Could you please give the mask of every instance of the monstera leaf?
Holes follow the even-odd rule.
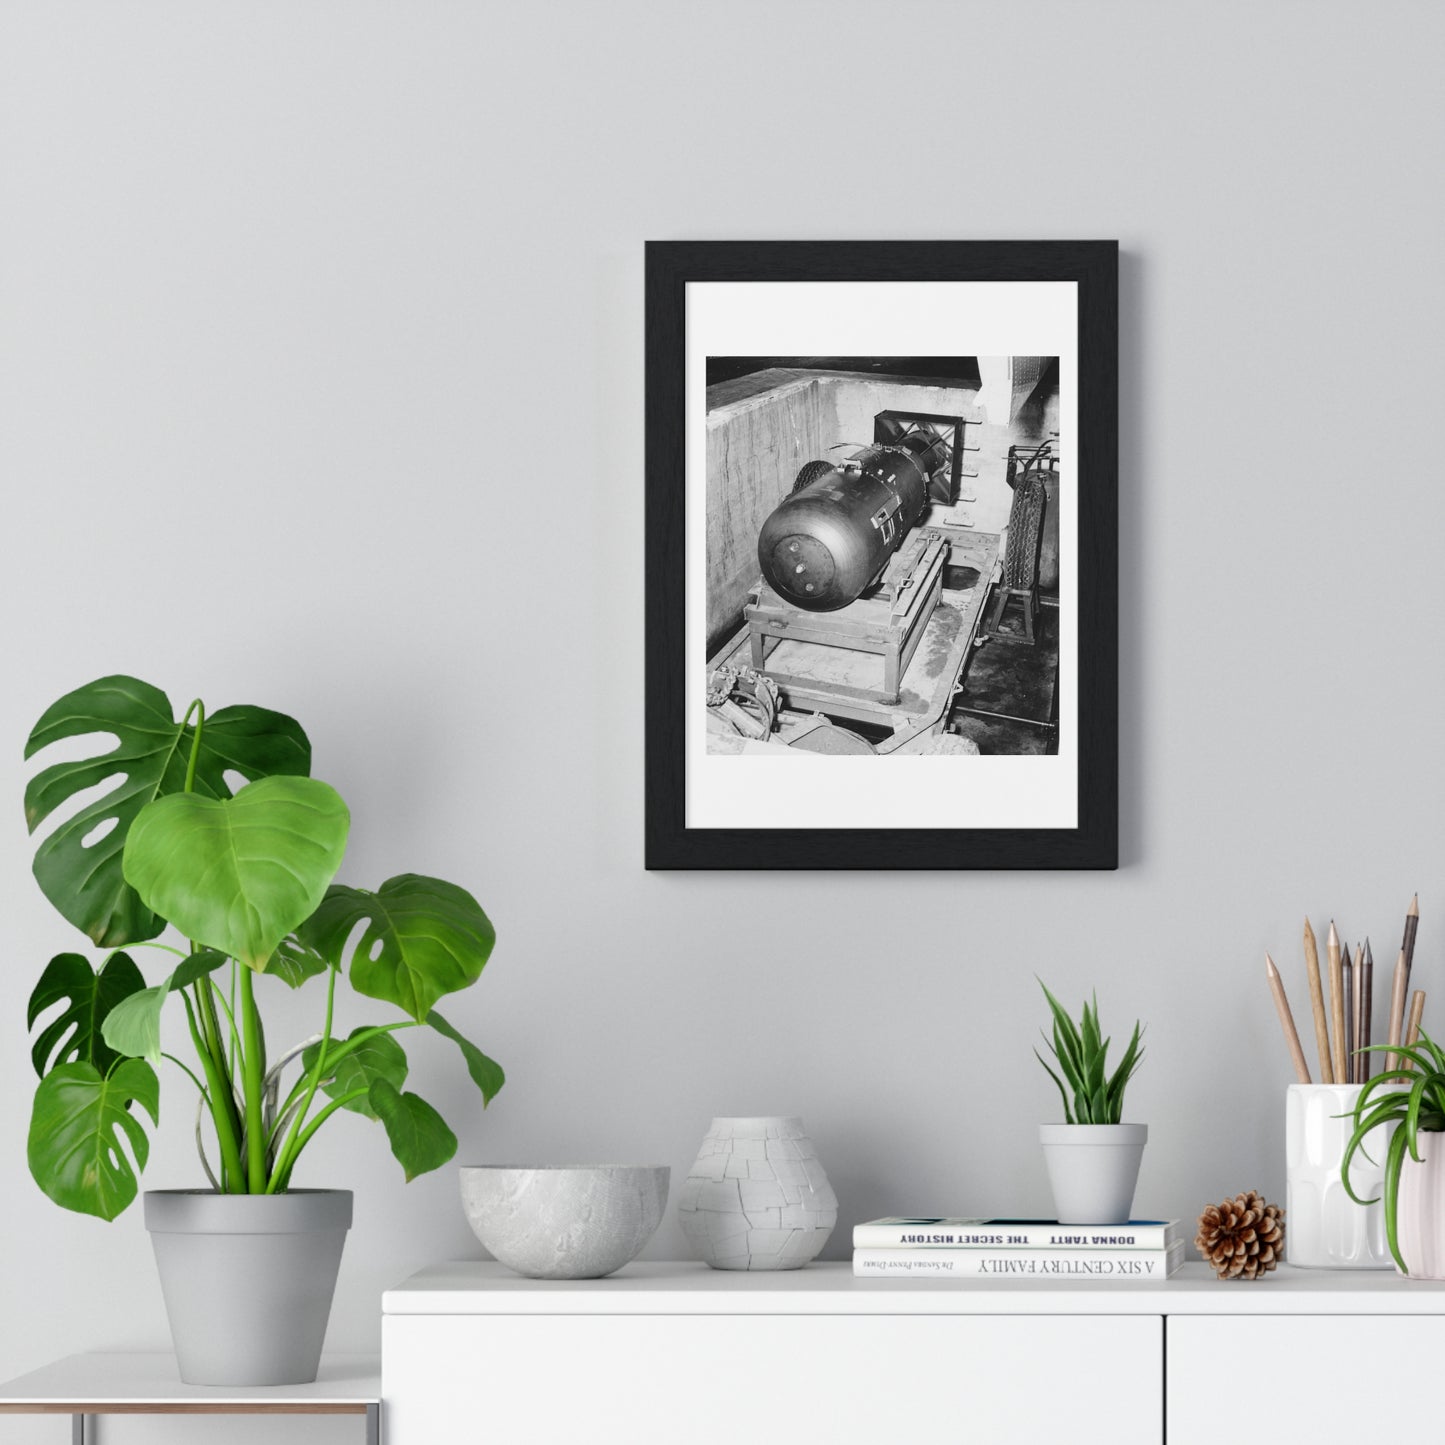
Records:
[[[472,1080],[482,1092],[484,1109],[500,1090],[505,1082],[505,1075],[500,1065],[486,1055],[433,1010],[427,1016],[426,1023],[435,1030],[455,1043],[461,1052]]]
[[[163,1007],[169,994],[185,987],[227,963],[226,955],[214,950],[202,950],[186,958],[170,977],[161,984],[135,992],[116,1005],[105,1019],[102,1032],[105,1044],[117,1055],[144,1059],[157,1068],[161,1060],[160,1023]]]
[[[375,1078],[370,1086],[369,1101],[372,1111],[383,1122],[393,1154],[402,1165],[407,1182],[446,1163],[455,1155],[458,1140],[434,1108],[414,1093],[401,1093],[387,1078]]]
[[[368,1089],[377,1078],[386,1080],[398,1091],[407,1077],[409,1066],[405,1052],[389,1033],[375,1035],[359,1044],[333,1067],[327,1066],[328,1077],[320,1087],[330,1098],[337,1099],[361,1089]],[[379,1118],[368,1097],[362,1096],[348,1101],[342,1107],[372,1119]],[[303,1067],[308,1071],[314,1068],[319,1056],[319,1045],[312,1045],[303,1055]],[[327,1051],[337,1050],[369,1029],[364,1027],[354,1030],[346,1041],[332,1039]]]
[[[58,826],[37,848],[32,870],[43,892],[60,913],[102,948],[155,938],[166,922],[140,900],[122,875],[122,854],[130,828],[143,807],[156,798],[182,792],[195,730],[178,722],[166,694],[136,678],[104,677],[61,698],[37,721],[24,750],[27,759],[61,739],[98,734],[112,734],[117,746],[86,760],[53,764],[35,775],[24,793],[27,824],[31,832],[73,796],[120,775],[114,787]],[[201,797],[230,798],[224,774],[229,769],[251,780],[275,775],[306,776],[310,766],[310,744],[301,726],[287,715],[242,705],[219,711],[205,719],[193,787]]]
[[[141,1104],[154,1125],[158,1123],[159,1085],[152,1067],[138,1059],[125,1059],[104,1075],[88,1062],[63,1063],[44,1078],[36,1091],[27,1147],[28,1163],[33,1177],[45,1193],[60,1206],[111,1221],[132,1202],[138,1189],[136,1174],[123,1147],[128,1142],[140,1170],[145,1168],[150,1142],[131,1105]]]
[[[324,958],[302,942],[296,935],[292,934],[282,940],[265,969],[267,975],[279,978],[292,989],[297,989],[311,978],[323,973],[331,966]]]
[[[344,855],[350,821],[346,805],[330,785],[305,777],[270,777],[247,785],[229,800],[206,798],[193,793],[163,797],[148,805],[133,822],[124,852],[125,877],[146,905],[190,938],[261,972],[283,939],[317,908]]]
[[[403,874],[386,881],[375,893],[333,884],[323,903],[298,931],[303,940],[335,966],[342,967],[347,940],[359,923],[367,925],[351,953],[350,980],[354,989],[367,996],[395,1004],[422,1023],[438,998],[476,983],[494,945],[495,932],[483,909],[469,893],[453,884],[416,874]]]
[[[32,1058],[37,1074],[43,1078],[49,1068],[71,1062],[90,1063],[103,1073],[116,1061],[117,1054],[105,1043],[102,1030],[109,1013],[127,998],[145,988],[144,978],[130,957],[122,952],[112,955],[97,973],[82,955],[65,952],[52,958],[32,993],[27,1010],[27,1028],[33,1028],[38,1018],[55,1004],[64,1001],[68,1006],[42,1030],[32,1046]]]

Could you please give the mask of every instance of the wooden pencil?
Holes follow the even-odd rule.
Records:
[[[1405,983],[1406,997],[1409,997],[1410,982],[1413,965],[1413,957],[1419,921],[1418,894],[1414,895],[1407,911],[1402,942],[1402,951],[1405,962]]]
[[[1364,944],[1362,962],[1357,963],[1357,973],[1360,983],[1360,1022],[1357,1034],[1357,1047],[1359,1051],[1359,1083],[1368,1083],[1371,1075],[1372,1055],[1367,1051],[1372,1043],[1373,958],[1368,936]]]
[[[1405,956],[1402,948],[1398,957],[1392,981],[1391,1000],[1387,1041],[1390,1051],[1386,1055],[1386,1071],[1396,1070],[1399,1061],[1395,1052],[1402,1040],[1405,1004]]]
[[[1348,946],[1344,945],[1341,950],[1341,987],[1344,1021],[1344,1082],[1351,1084],[1355,1083],[1356,1058],[1355,1053],[1355,998],[1352,961]]]
[[[1326,1016],[1316,940],[1310,922],[1306,917],[1303,930],[1303,937],[1307,978],[1314,1020],[1320,1077],[1322,1083],[1334,1083],[1331,1059],[1329,1032]]]
[[[1411,1001],[1408,1024],[1404,1040],[1405,1046],[1413,1046],[1419,1038],[1425,1002],[1425,994],[1423,990],[1416,990]],[[1401,1057],[1401,1067],[1406,1070],[1410,1070],[1414,1067],[1409,1057]]]
[[[1346,1053],[1345,1020],[1341,944],[1335,924],[1332,919],[1327,938],[1327,960],[1330,1007],[1332,1073],[1336,1083],[1348,1082]]]
[[[1307,1063],[1299,1038],[1280,975],[1270,955],[1266,952],[1267,978],[1286,1043],[1291,1055],[1298,1082],[1302,1084],[1312,1083]]]

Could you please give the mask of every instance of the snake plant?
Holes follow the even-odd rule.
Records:
[[[1132,1036],[1117,1068],[1110,1075],[1107,1070],[1107,1055],[1112,1039],[1102,1036],[1096,995],[1083,1005],[1082,1019],[1078,1025],[1040,980],[1053,1017],[1052,1037],[1044,1036],[1059,1068],[1057,1073],[1035,1048],[1035,1055],[1058,1087],[1068,1124],[1109,1125],[1121,1123],[1125,1088],[1145,1057],[1141,1045],[1142,1026],[1136,1021]]]
[[[1374,1077],[1362,1088],[1352,1112],[1353,1132],[1342,1159],[1341,1174],[1346,1192],[1361,1205],[1377,1203],[1380,1197],[1363,1201],[1355,1192],[1350,1179],[1350,1164],[1357,1150],[1362,1150],[1366,1138],[1380,1127],[1396,1126],[1386,1146],[1383,1171],[1383,1198],[1387,1237],[1391,1254],[1402,1273],[1410,1273],[1398,1245],[1398,1204],[1400,1180],[1407,1154],[1417,1163],[1423,1162],[1419,1149],[1419,1134],[1445,1132],[1445,1052],[1421,1029],[1415,1045],[1371,1045],[1367,1051],[1391,1053],[1405,1062]]]

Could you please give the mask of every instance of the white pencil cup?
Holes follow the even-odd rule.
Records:
[[[1382,1202],[1361,1206],[1346,1193],[1341,1174],[1343,1157],[1353,1131],[1353,1110],[1363,1085],[1294,1084],[1288,1087],[1286,1105],[1287,1198],[1286,1205],[1286,1262],[1299,1267],[1343,1269],[1391,1269]],[[1361,1199],[1380,1199],[1383,1187],[1383,1162],[1392,1127],[1375,1130],[1351,1161],[1351,1186]]]

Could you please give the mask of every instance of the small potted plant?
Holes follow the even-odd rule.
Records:
[[[114,749],[49,765],[32,776],[24,798],[30,830],[70,806],[37,848],[33,871],[46,897],[104,953],[96,966],[78,952],[60,952],[46,966],[28,1005],[37,1087],[28,1139],[28,1167],[44,1193],[65,1208],[112,1220],[133,1201],[159,1113],[160,1073],[166,1060],[189,1097],[177,1112],[194,1131],[207,1189],[150,1191],[144,1203],[183,1379],[194,1384],[298,1384],[314,1380],[352,1205],[348,1191],[297,1188],[296,1168],[319,1128],[343,1111],[380,1123],[408,1180],[450,1160],[458,1142],[436,1109],[404,1086],[409,1063],[397,1035],[421,1027],[457,1048],[485,1106],[503,1085],[503,1071],[436,1011],[442,997],[475,984],[494,946],[493,926],[470,893],[440,879],[401,873],[372,892],[335,883],[349,832],[349,810],[332,787],[310,777],[311,745],[299,724],[282,714],[247,705],[208,714],[198,699],[177,722],[165,693],[133,677],[113,675],[69,693],[44,713],[29,737],[27,759],[64,739],[110,734]],[[324,977],[315,1033],[284,1049],[262,1027],[264,991],[300,987]],[[343,973],[355,992],[396,1007],[396,1020],[339,1031],[335,1005]],[[191,1065],[162,1047],[161,1020],[167,1006],[179,1011],[195,1056]],[[164,976],[149,984],[131,955],[143,947],[166,959]],[[157,941],[173,925],[184,946]]]
[[[1356,1150],[1364,1150],[1365,1142],[1376,1130],[1386,1130],[1382,1191],[1387,1242],[1398,1271],[1411,1279],[1445,1280],[1445,1053],[1422,1028],[1414,1045],[1369,1045],[1370,1052],[1394,1053],[1399,1065],[1371,1078],[1361,1090],[1352,1113],[1353,1131],[1342,1160],[1341,1175],[1347,1194],[1360,1205],[1374,1204],[1378,1199],[1361,1200],[1351,1184],[1350,1167]]]
[[[1078,1026],[1041,981],[1053,1018],[1052,1037],[1044,1035],[1058,1067],[1057,1073],[1035,1048],[1035,1054],[1060,1091],[1066,1123],[1039,1125],[1041,1138],[1059,1223],[1112,1224],[1128,1221],[1147,1135],[1147,1125],[1121,1122],[1125,1089],[1142,1061],[1142,1026],[1136,1022],[1130,1041],[1112,1075],[1107,1068],[1110,1039],[1102,1035],[1096,998],[1085,1003]]]

